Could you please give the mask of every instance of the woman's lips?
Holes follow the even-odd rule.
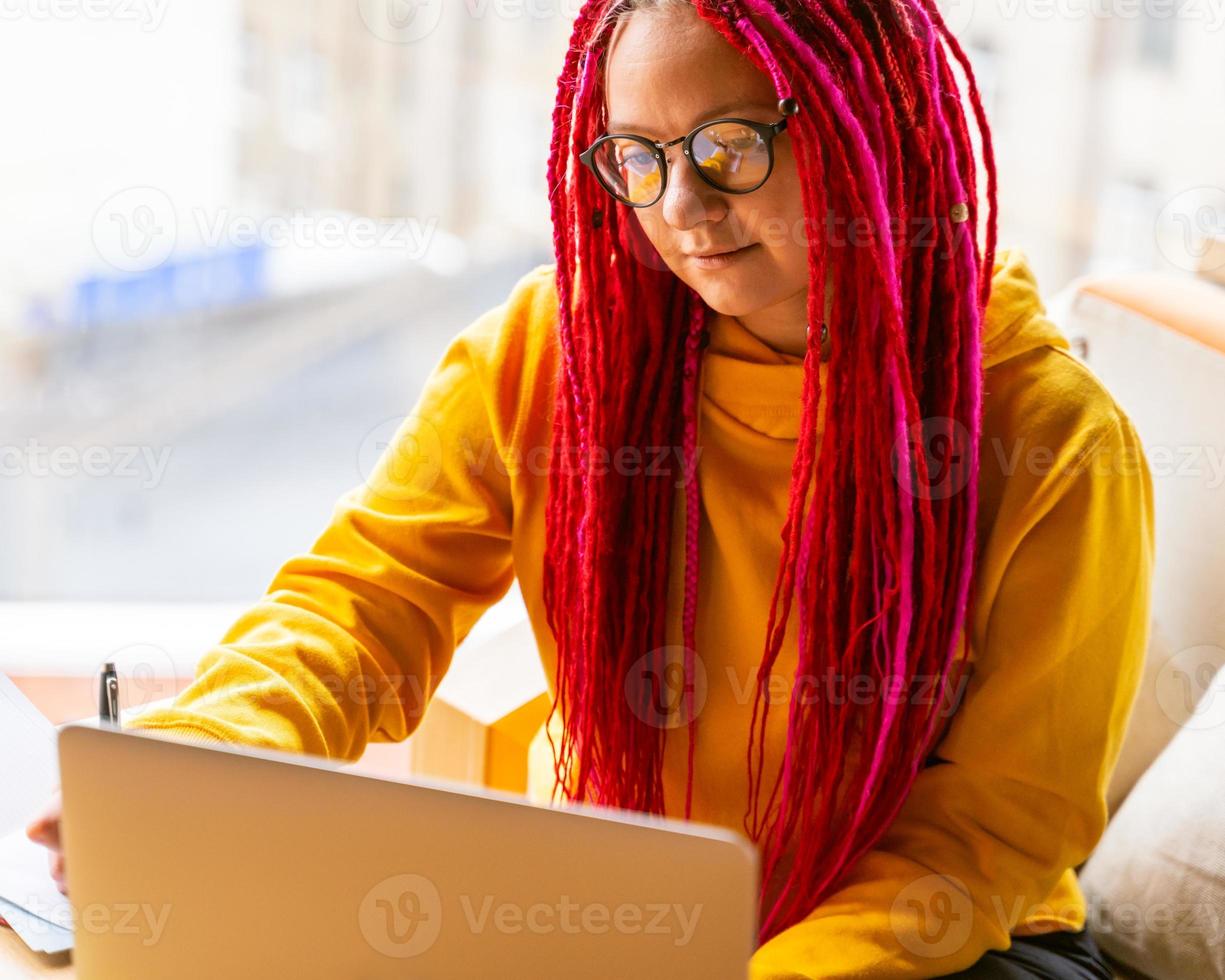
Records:
[[[710,256],[689,256],[690,261],[700,268],[709,269],[723,268],[734,263],[748,254],[758,246],[754,243],[732,251]]]

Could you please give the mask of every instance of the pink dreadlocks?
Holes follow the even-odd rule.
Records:
[[[818,234],[809,242],[809,323],[824,322],[827,272],[840,309],[854,312],[853,328],[840,331],[828,364],[828,398],[819,380],[820,331],[811,331],[804,363],[803,412],[746,758],[750,801],[744,828],[763,850],[762,942],[810,913],[892,822],[938,735],[936,707],[881,697],[866,705],[791,698],[782,766],[761,807],[767,680],[781,648],[793,603],[798,608],[798,676],[867,674],[881,685],[952,676],[960,629],[972,598],[982,391],[980,326],[990,291],[996,239],[995,170],[989,131],[968,58],[929,0],[690,0],[696,11],[802,108],[789,124],[808,219],[829,213],[877,229],[864,247],[844,249],[831,264],[830,243]],[[591,464],[597,451],[680,444],[688,473],[695,473],[699,368],[709,310],[695,292],[644,251],[636,218],[606,194],[576,159],[607,125],[602,68],[613,29],[625,14],[669,0],[589,0],[578,15],[558,87],[548,174],[556,258],[561,362],[554,413],[554,459],[582,459],[584,465],[551,470],[543,596],[558,650],[554,711],[562,711],[565,733],[555,751],[555,775],[567,798],[661,814],[664,727],[643,722],[624,693],[627,671],[665,643],[669,554],[676,489],[670,476],[630,476]],[[697,475],[683,486],[685,574],[682,625],[686,678],[694,671],[698,554]],[[953,435],[968,460],[968,482],[957,494],[924,492],[934,478],[924,446]],[[965,74],[987,176],[986,245],[965,230],[979,228],[976,159],[947,48]],[[790,844],[795,854],[776,898],[766,901],[764,887]],[[691,715],[686,817],[691,807],[696,718]],[[861,764],[845,772],[840,763],[852,742],[861,747]],[[816,419],[823,410],[824,435],[818,452]]]

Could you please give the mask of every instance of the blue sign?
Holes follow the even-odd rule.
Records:
[[[90,329],[117,323],[135,323],[236,306],[266,297],[268,293],[266,245],[256,245],[171,259],[146,272],[117,276],[94,276],[81,280],[70,289],[69,307],[66,325],[80,329]]]

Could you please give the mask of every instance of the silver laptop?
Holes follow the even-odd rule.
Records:
[[[509,795],[432,782],[387,780],[346,771],[333,761],[266,750],[182,742],[149,733],[70,725],[59,732],[64,842],[75,923],[75,967],[80,980],[163,978],[487,978],[745,978],[756,935],[757,853],[745,838],[725,829],[596,807],[546,808]]]

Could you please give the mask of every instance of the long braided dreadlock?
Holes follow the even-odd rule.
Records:
[[[579,11],[559,84],[548,174],[555,242],[561,362],[554,416],[554,459],[579,459],[581,466],[552,468],[549,491],[543,597],[558,649],[555,710],[565,718],[561,746],[554,746],[555,776],[566,798],[662,814],[664,726],[644,723],[624,693],[627,672],[665,648],[669,555],[676,488],[670,477],[628,476],[593,460],[620,447],[682,445],[687,473],[695,474],[699,365],[709,310],[646,246],[634,216],[613,202],[576,160],[606,125],[602,69],[614,27],[634,10],[687,3],[802,108],[789,125],[808,219],[827,214],[876,229],[863,247],[843,248],[831,264],[830,243],[820,234],[809,240],[809,323],[824,322],[827,273],[840,308],[855,312],[852,331],[844,317],[821,390],[818,331],[811,331],[804,361],[802,418],[749,738],[747,832],[763,848],[761,942],[810,913],[892,822],[934,742],[938,711],[913,699],[877,698],[866,704],[791,697],[783,764],[761,806],[767,679],[780,652],[793,602],[799,608],[797,677],[868,675],[880,690],[905,689],[918,677],[946,682],[954,670],[959,632],[972,598],[982,386],[980,334],[996,247],[995,169],[988,126],[967,57],[930,0],[589,0]],[[685,563],[682,623],[685,678],[692,678],[696,653],[698,497],[696,474],[683,484]],[[964,491],[934,494],[925,447],[952,437],[968,461]],[[980,227],[974,149],[947,48],[966,78],[987,176],[986,244],[963,231]],[[776,897],[767,899],[764,887],[790,847],[794,852]],[[686,817],[690,814],[696,718],[691,713]],[[862,763],[844,771],[840,763],[854,743]],[[818,452],[817,412],[824,411],[824,435]]]

